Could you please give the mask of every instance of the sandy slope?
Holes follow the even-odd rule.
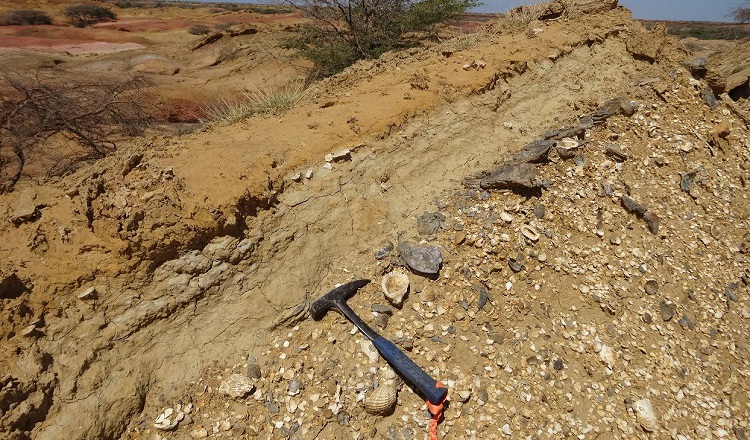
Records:
[[[0,217],[9,218],[23,203],[39,210],[35,221],[0,226],[0,281],[3,287],[0,362],[2,377],[0,433],[22,438],[117,438],[135,418],[177,399],[210,367],[266,350],[268,342],[303,315],[307,302],[340,279],[343,272],[360,274],[380,241],[413,234],[414,216],[423,213],[443,191],[454,191],[466,175],[488,168],[547,129],[569,124],[614,96],[641,93],[656,78],[665,81],[688,53],[659,31],[649,32],[632,20],[628,10],[603,6],[584,18],[535,22],[520,30],[489,35],[461,51],[450,44],[386,55],[380,60],[362,62],[313,88],[312,97],[285,115],[251,118],[230,126],[210,126],[189,135],[142,138],[116,154],[53,183],[24,182],[15,192],[1,196]],[[264,75],[289,54],[263,51],[269,24],[253,23],[261,32],[191,51],[183,31],[149,40],[148,51],[125,52],[88,59],[65,58],[69,71],[113,71],[138,65],[135,58],[149,52],[164,57],[163,66],[180,66],[180,74],[152,74],[170,99],[239,89]],[[349,148],[351,157],[326,167],[324,155]],[[227,52],[239,54],[213,67],[209,66]]]

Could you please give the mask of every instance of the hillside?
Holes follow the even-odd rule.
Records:
[[[558,18],[521,25],[500,21],[471,39],[452,40],[360,62],[334,77],[311,86],[307,99],[285,114],[252,117],[230,125],[204,124],[185,134],[159,132],[127,143],[113,155],[52,180],[28,174],[13,192],[0,195],[0,436],[15,439],[164,438],[422,438],[429,422],[423,401],[396,377],[341,317],[333,313],[316,323],[306,314],[309,304],[338,284],[361,278],[374,280],[349,301],[354,310],[452,389],[439,438],[748,438],[748,402],[748,283],[750,146],[742,78],[745,48],[699,62],[660,26],[647,30],[614,0],[560,1],[565,12]],[[4,49],[2,56],[31,70],[55,64],[62,74],[141,72],[149,76],[155,113],[256,84],[281,84],[300,76],[299,63],[278,43],[300,17],[241,13],[231,15],[236,29],[254,29],[196,47],[202,36],[186,36],[189,23],[223,20],[217,11],[176,9],[138,23],[135,10],[120,10],[121,21],[80,31],[60,25],[43,33],[67,33],[63,39],[141,45],[118,52]],[[381,276],[404,264],[403,243],[440,248],[443,266],[434,277],[408,272],[412,287],[402,307],[390,307],[379,288]],[[367,414],[362,403],[377,385],[392,380],[399,391],[395,409],[387,416]],[[508,162],[524,164],[529,184],[502,188],[489,172]],[[227,396],[222,385],[234,372],[245,378],[242,397]],[[656,410],[657,420],[646,421],[634,412],[647,399]],[[17,38],[40,31],[0,27],[0,35]]]

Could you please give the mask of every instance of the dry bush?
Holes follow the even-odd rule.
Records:
[[[197,24],[192,26],[187,29],[187,32],[192,35],[204,35],[208,34],[212,31],[211,30],[207,25],[201,24]]]
[[[141,135],[149,120],[138,103],[139,92],[145,81],[140,78],[121,80],[102,78],[92,80],[52,77],[39,73],[0,71],[0,89],[4,98],[0,103],[0,193],[11,190],[21,176],[31,154],[57,156],[61,154],[59,140],[71,141],[79,147],[79,152],[66,157],[49,170],[47,174],[60,174],[73,169],[82,161],[101,158],[116,148],[116,143],[120,138]]]
[[[750,1],[744,1],[742,4],[733,9],[730,15],[736,22],[741,23],[746,23],[750,22]]]
[[[11,10],[3,14],[0,18],[0,25],[16,25],[20,26],[35,25],[48,25],[52,24],[52,19],[45,12],[37,10]]]

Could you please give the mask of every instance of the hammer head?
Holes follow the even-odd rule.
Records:
[[[339,305],[345,303],[345,301],[359,289],[368,284],[371,280],[364,279],[355,281],[339,286],[311,304],[309,310],[312,318],[317,321],[321,319],[331,307],[339,310]]]

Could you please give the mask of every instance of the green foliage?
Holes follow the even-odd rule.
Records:
[[[464,13],[468,9],[478,5],[478,2],[473,0],[424,0],[412,4],[405,15],[403,21],[405,30],[410,31],[418,31],[429,30],[436,24],[441,23]]]
[[[408,32],[430,31],[438,24],[462,14],[468,9],[479,4],[476,0],[303,0],[294,4],[303,14],[312,19],[313,24],[304,28],[300,34],[287,44],[288,46],[299,49],[301,55],[313,61],[316,67],[312,75],[319,77],[329,76],[342,70],[358,60],[376,58],[387,51],[412,45],[415,43],[404,35]]]
[[[45,12],[37,10],[13,10],[7,12],[0,17],[0,25],[18,25],[22,26],[31,25],[47,25],[52,24],[52,19]]]
[[[750,38],[750,30],[746,25],[732,24],[706,24],[705,23],[689,23],[667,24],[668,33],[681,39],[691,37],[701,40],[736,40]],[[648,28],[653,26],[645,26]]]
[[[63,14],[71,20],[72,24],[76,27],[82,28],[97,23],[116,19],[116,14],[111,10],[98,5],[81,4],[68,7],[64,9]]]

